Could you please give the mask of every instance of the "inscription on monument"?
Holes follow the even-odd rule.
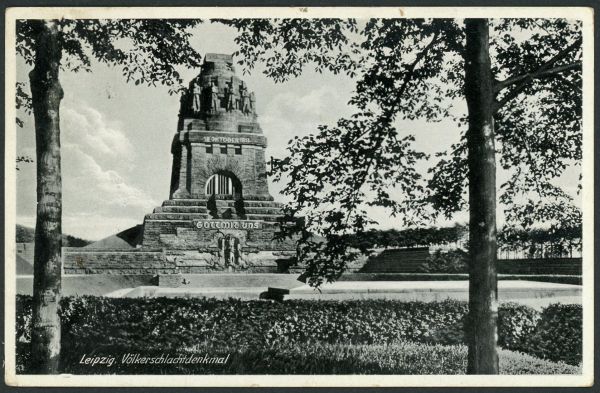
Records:
[[[261,222],[253,221],[231,220],[199,220],[194,222],[194,226],[199,229],[261,229],[262,227]]]
[[[206,142],[228,143],[238,144],[245,143],[250,143],[252,139],[248,138],[245,138],[241,137],[237,138],[233,137],[213,136],[204,136],[203,139]]]

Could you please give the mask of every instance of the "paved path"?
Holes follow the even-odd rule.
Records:
[[[455,291],[461,292],[468,290],[468,281],[464,280],[457,280],[453,281],[341,281],[325,284],[320,288],[321,292],[333,293],[344,292],[367,292],[371,293],[386,292],[408,292]],[[567,292],[581,291],[581,286],[569,284],[563,284],[543,282],[514,280],[500,280],[498,284],[499,291],[515,290],[536,291],[552,291]],[[315,292],[315,289],[307,285],[303,285],[299,287],[289,290],[295,293],[310,293]]]
[[[327,300],[395,299],[401,301],[439,301],[447,299],[468,301],[468,280],[459,281],[340,281],[322,286],[320,292],[305,284],[298,283],[298,287],[290,289],[290,293],[283,298],[288,299]],[[265,282],[254,286],[228,286],[225,281],[216,286],[210,286],[205,282],[199,282],[189,286],[174,288],[140,285],[142,282],[129,281],[119,284],[130,284],[120,288],[116,285],[97,285],[96,291],[91,294],[115,297],[192,297],[237,298],[247,300],[257,300],[267,289]],[[498,284],[499,290],[499,301],[504,302],[517,302],[539,309],[554,303],[582,303],[581,286],[577,285],[515,280],[500,280]],[[88,294],[89,282],[80,283],[76,288],[70,288],[66,279],[65,285],[66,295],[75,295]],[[31,293],[31,277],[22,276],[18,281],[19,293]],[[104,289],[104,293],[97,293],[100,289]],[[289,282],[284,288],[290,288]]]
[[[468,301],[468,281],[341,281],[321,286],[319,291],[307,285],[291,289],[285,299],[343,300],[358,299],[393,299],[407,301],[438,301],[448,299]],[[541,308],[553,303],[572,303],[581,304],[581,286],[576,285],[514,280],[503,280],[498,282],[499,300],[503,302],[516,302],[529,305],[535,308]]]
[[[127,292],[121,294],[121,297],[182,297],[186,298],[201,297],[215,298],[219,299],[236,298],[244,300],[258,300],[261,293],[266,292],[267,288],[263,287],[219,287],[191,288],[187,287],[173,288],[150,286],[140,286],[142,287],[132,288]]]

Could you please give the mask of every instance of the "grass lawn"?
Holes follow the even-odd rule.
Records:
[[[190,358],[190,356],[227,359],[226,364],[125,364],[123,360],[126,353],[150,359],[168,355],[164,352],[149,352],[141,348],[131,348],[120,353],[94,353],[92,348],[73,348],[66,353],[62,366],[62,372],[76,374],[295,374],[343,374],[446,375],[465,374],[467,350],[465,345],[432,345],[407,342],[385,345],[364,345],[315,343],[308,345],[277,346],[269,348],[224,348],[218,349],[210,347],[187,349],[167,353],[172,358],[179,356]],[[538,375],[575,374],[582,372],[579,367],[540,359],[522,353],[505,350],[499,350],[500,373],[509,375],[526,374]],[[92,366],[80,363],[84,353],[88,356],[111,356],[115,358],[111,367],[99,365]]]

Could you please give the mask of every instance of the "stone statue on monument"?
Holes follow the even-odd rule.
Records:
[[[211,98],[211,107],[212,113],[214,113],[218,112],[220,106],[219,91],[218,85],[216,80],[212,80],[210,88]]]
[[[248,89],[243,82],[240,87],[240,108],[243,113],[246,114],[250,113],[250,98],[248,93]]]
[[[219,251],[219,256],[220,262],[223,261],[219,264],[223,267],[228,267],[229,263],[228,240],[226,236],[221,236],[218,241]]]
[[[238,243],[237,238],[233,236],[229,237],[230,258],[230,265],[234,265],[237,264],[238,256],[238,248],[236,243]]]
[[[250,92],[249,103],[249,113],[255,113],[255,100],[256,102],[255,96],[253,91],[251,94]]]
[[[230,81],[226,82],[227,86],[225,93],[226,107],[227,112],[234,110],[235,108],[235,99],[234,84],[234,80],[232,76]]]
[[[238,241],[236,245],[236,257],[237,263],[240,267],[245,268],[249,267],[248,266],[248,265],[244,260],[242,257],[243,256],[242,251],[242,247],[240,242]]]
[[[196,79],[193,84],[192,95],[193,93],[193,101],[192,105],[193,111],[196,114],[200,113],[201,109],[202,93],[202,89],[200,85],[200,83],[198,79]]]

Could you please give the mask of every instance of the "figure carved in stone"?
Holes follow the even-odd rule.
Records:
[[[241,242],[240,244],[239,240],[236,244],[236,261],[239,266],[243,268],[247,268],[248,266],[248,264],[242,258]]]
[[[232,111],[235,107],[235,101],[234,82],[233,78],[232,76],[231,80],[226,83],[227,87],[225,92],[226,106],[226,110],[228,111]]]
[[[196,114],[200,113],[201,109],[201,107],[202,89],[198,80],[196,80],[193,85],[193,91],[192,89],[193,97],[193,110],[195,114]]]
[[[248,90],[244,83],[240,86],[240,108],[244,114],[246,114],[250,113],[250,98],[248,92]]]
[[[253,91],[251,94],[250,92],[249,105],[249,113],[254,113],[255,111],[255,96]]]
[[[230,258],[230,264],[232,265],[237,264],[238,258],[239,257],[237,244],[239,244],[236,237],[230,236],[229,238]]]
[[[218,240],[219,248],[219,255],[223,262],[221,265],[226,268],[229,264],[229,249],[228,245],[229,245],[226,237],[222,237]]]
[[[222,264],[219,264],[223,267],[231,267],[237,265],[239,261],[241,253],[240,243],[238,239],[234,236],[228,234],[224,235],[218,239],[219,253],[219,259],[222,260]]]
[[[218,112],[220,105],[219,94],[219,90],[218,85],[216,80],[212,80],[210,88],[211,98],[211,109],[213,113],[214,113]]]

